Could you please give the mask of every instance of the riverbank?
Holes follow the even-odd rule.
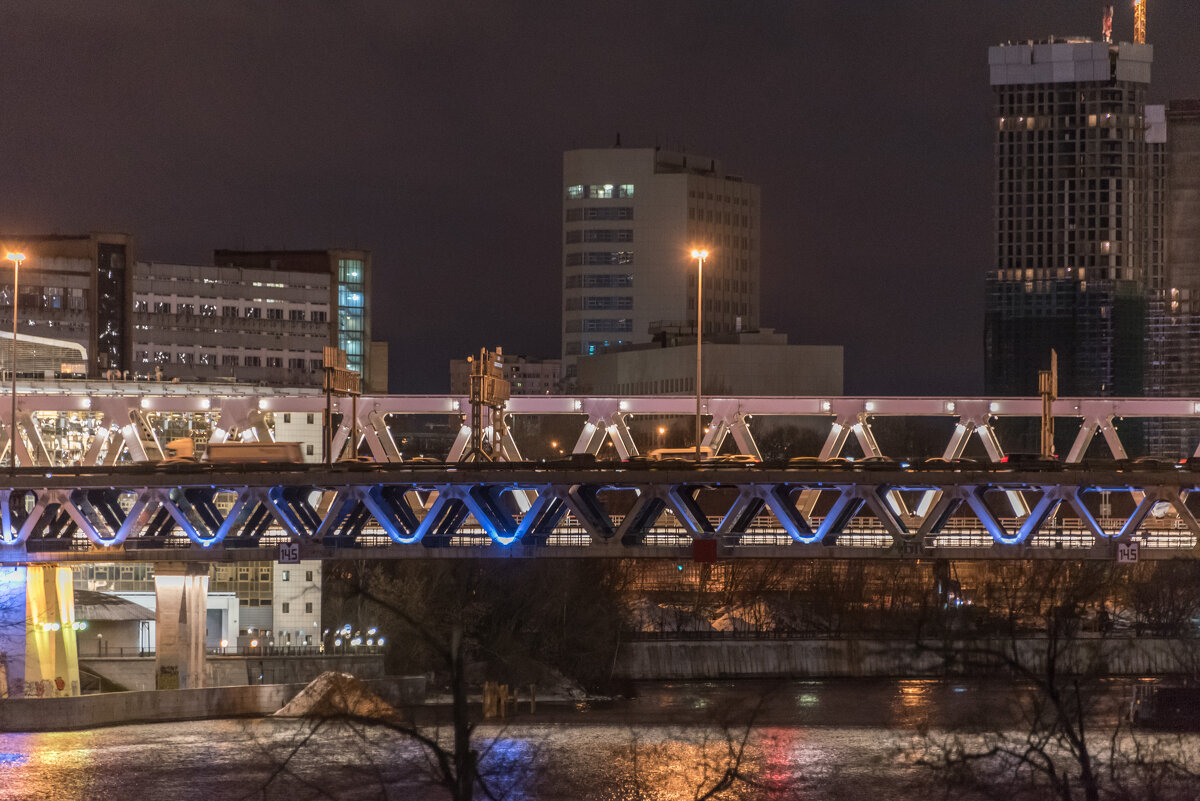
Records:
[[[0,732],[41,732],[74,730],[138,723],[268,716],[281,708],[308,685],[303,683],[246,685],[183,690],[159,690],[104,693],[74,697],[6,699],[0,702]],[[425,695],[425,676],[373,679],[363,682],[390,704],[399,705],[422,703]]]

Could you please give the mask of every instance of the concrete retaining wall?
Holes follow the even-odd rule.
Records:
[[[208,687],[220,687],[253,684],[280,684],[307,683],[323,672],[330,670],[349,673],[361,679],[381,678],[384,674],[383,655],[341,655],[322,656],[208,656],[206,665]],[[88,657],[80,659],[81,667],[129,690],[150,690],[155,688],[155,657]]]
[[[929,642],[920,646],[910,641],[849,639],[674,641],[636,641],[622,644],[616,664],[617,676],[638,680],[702,679],[769,677],[824,678],[847,677],[921,677],[978,673],[979,658],[968,668],[959,661],[946,661],[941,654],[1010,650],[1015,646],[1020,663],[1038,669],[1046,653],[1045,639],[1034,638],[1017,640]],[[1061,671],[1113,675],[1166,675],[1184,672],[1197,662],[1200,644],[1167,638],[1078,638],[1060,661]],[[999,659],[988,660],[997,671],[1005,669]]]
[[[93,728],[107,725],[192,719],[263,716],[272,714],[293,698],[306,684],[250,685],[184,690],[138,691],[101,694],[67,698],[11,699],[0,701],[0,732],[27,732]],[[425,694],[425,677],[392,677],[367,682],[370,688],[391,704],[409,704],[422,702]]]

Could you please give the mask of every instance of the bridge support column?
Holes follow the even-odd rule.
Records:
[[[208,565],[191,563],[164,563],[155,566],[156,620],[156,689],[192,689],[206,687],[206,637],[208,574]]]
[[[73,574],[69,567],[46,564],[0,568],[0,691],[7,697],[55,697],[80,695],[80,688],[73,590]]]

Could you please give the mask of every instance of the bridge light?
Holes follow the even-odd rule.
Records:
[[[951,413],[955,411],[957,405],[952,401],[946,402],[946,411]]]
[[[148,398],[142,398],[140,401],[140,408],[144,409],[148,409],[150,405],[150,402]]]
[[[822,402],[822,410],[827,412],[831,410],[832,405],[831,402],[826,400]]]

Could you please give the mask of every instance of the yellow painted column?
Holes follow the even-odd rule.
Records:
[[[80,694],[80,685],[77,646],[77,622],[74,615],[73,574],[69,567],[54,565],[37,564],[26,567],[26,589],[24,691],[25,697],[46,697],[75,696]]]

